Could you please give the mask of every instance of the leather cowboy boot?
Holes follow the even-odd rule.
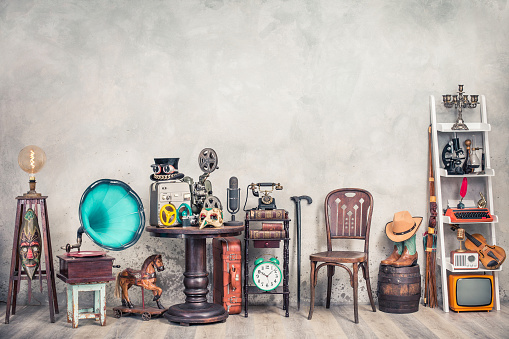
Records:
[[[399,255],[397,247],[398,246],[394,245],[394,250],[391,254],[387,259],[381,261],[381,265],[391,265],[397,260],[400,258],[400,253]]]
[[[392,264],[393,267],[404,267],[411,266],[417,263],[418,255],[417,250],[414,255],[410,255],[407,247],[405,246],[400,258],[393,263]]]

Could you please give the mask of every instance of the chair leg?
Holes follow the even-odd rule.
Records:
[[[370,283],[369,270],[369,264],[368,262],[364,262],[362,266],[363,270],[364,279],[366,280],[366,285],[369,298],[370,302],[373,312],[376,312],[376,309],[373,297]]]
[[[332,287],[332,279],[335,272],[335,267],[330,265],[328,265],[327,268],[327,275],[328,279],[327,290],[326,307],[327,309],[330,308],[331,291]]]
[[[354,263],[353,266],[353,275],[352,280],[353,278],[353,285],[352,283],[353,288],[354,308],[354,319],[355,323],[359,323],[358,314],[358,263]]]
[[[315,298],[316,275],[316,261],[311,261],[310,285],[310,307],[309,311],[308,320],[311,320],[313,315]]]

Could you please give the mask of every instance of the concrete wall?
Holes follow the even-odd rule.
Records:
[[[494,179],[495,209],[501,221],[497,226],[498,244],[508,249],[508,169],[509,43],[509,12],[506,1],[334,1],[225,1],[217,0],[165,1],[1,1],[0,14],[0,299],[6,299],[16,205],[14,198],[28,190],[28,176],[16,165],[18,153],[25,145],[36,144],[45,150],[48,160],[44,169],[37,175],[38,191],[47,195],[54,255],[61,253],[60,247],[74,240],[79,223],[78,208],[82,192],[98,178],[113,178],[127,182],[141,197],[148,215],[150,166],[156,156],[180,157],[180,171],[196,179],[201,173],[196,160],[201,149],[212,146],[219,156],[219,169],[210,176],[215,194],[225,203],[229,176],[238,176],[244,201],[247,183],[263,181],[282,182],[284,190],[274,195],[280,208],[286,208],[294,219],[293,195],[310,195],[314,201],[310,206],[303,204],[303,301],[309,301],[309,254],[326,249],[323,202],[327,192],[339,187],[362,187],[373,193],[375,204],[372,226],[370,272],[375,291],[379,261],[389,254],[393,245],[385,236],[384,227],[396,211],[408,210],[427,219],[427,128],[429,123],[428,96],[456,92],[458,83],[463,83],[468,94],[486,94],[493,131],[490,135],[492,165],[498,175]],[[145,232],[136,245],[113,256],[122,267],[140,267],[144,257],[162,252],[167,268],[159,277],[167,306],[183,300],[184,241],[176,239],[155,239]],[[352,303],[352,293],[344,271],[340,273],[334,286],[333,303]],[[291,266],[291,301],[296,301],[296,258],[295,227],[292,221]],[[508,300],[509,276],[505,270],[500,275],[501,297]],[[322,274],[317,292],[317,304],[325,300],[326,277]],[[424,266],[421,238],[422,226],[418,237],[419,263]],[[86,236],[83,249],[100,249]],[[368,302],[365,286],[361,283],[360,302]],[[59,299],[64,300],[64,284],[58,280]],[[108,303],[117,304],[109,284]],[[465,115],[467,122],[478,114],[478,109]],[[38,301],[47,302],[46,294],[35,293]],[[23,283],[20,299],[25,301],[26,287]],[[259,297],[252,297],[253,302],[271,302]],[[256,200],[250,199],[247,207],[253,207]],[[468,192],[477,201],[477,192]],[[280,305],[280,296],[271,299]],[[456,117],[451,109],[450,122]]]

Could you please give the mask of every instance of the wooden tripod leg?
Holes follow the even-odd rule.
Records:
[[[16,216],[14,233],[13,238],[13,242],[11,262],[10,273],[7,298],[5,323],[8,324],[11,310],[11,303],[13,300],[13,288],[15,268],[16,268],[19,262],[18,246],[18,242],[20,226],[21,216],[21,212],[23,208],[23,200],[18,198]]]
[[[46,222],[46,212],[44,209],[45,205],[43,204],[41,207],[41,211],[42,227],[44,250],[46,271],[46,275],[48,294],[48,302],[50,314],[50,319],[51,323],[55,323],[55,313],[53,291],[53,287],[54,283],[52,282],[54,275],[52,269],[52,260],[50,244],[51,240],[49,238],[48,226]],[[74,321],[73,324],[74,327]]]
[[[53,307],[54,313],[59,314],[58,302],[57,299],[55,279],[55,274],[52,252],[52,246],[50,232],[49,222],[47,212],[47,208],[46,199],[40,199],[41,207],[41,218],[43,221],[43,228],[46,229],[47,239],[47,249],[49,260],[46,264],[46,275],[48,286],[49,304],[53,303]],[[49,294],[51,285],[51,295]],[[51,307],[50,309],[50,315],[51,313]]]

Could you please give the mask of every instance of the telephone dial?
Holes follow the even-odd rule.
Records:
[[[271,195],[274,190],[282,190],[283,186],[279,183],[252,183],[246,188],[252,192],[253,196],[258,197],[258,205],[257,209],[268,210],[276,209],[276,205],[275,200]],[[260,192],[262,195],[260,198]],[[247,195],[246,197],[246,203],[247,201]],[[245,211],[245,205],[244,208]]]

